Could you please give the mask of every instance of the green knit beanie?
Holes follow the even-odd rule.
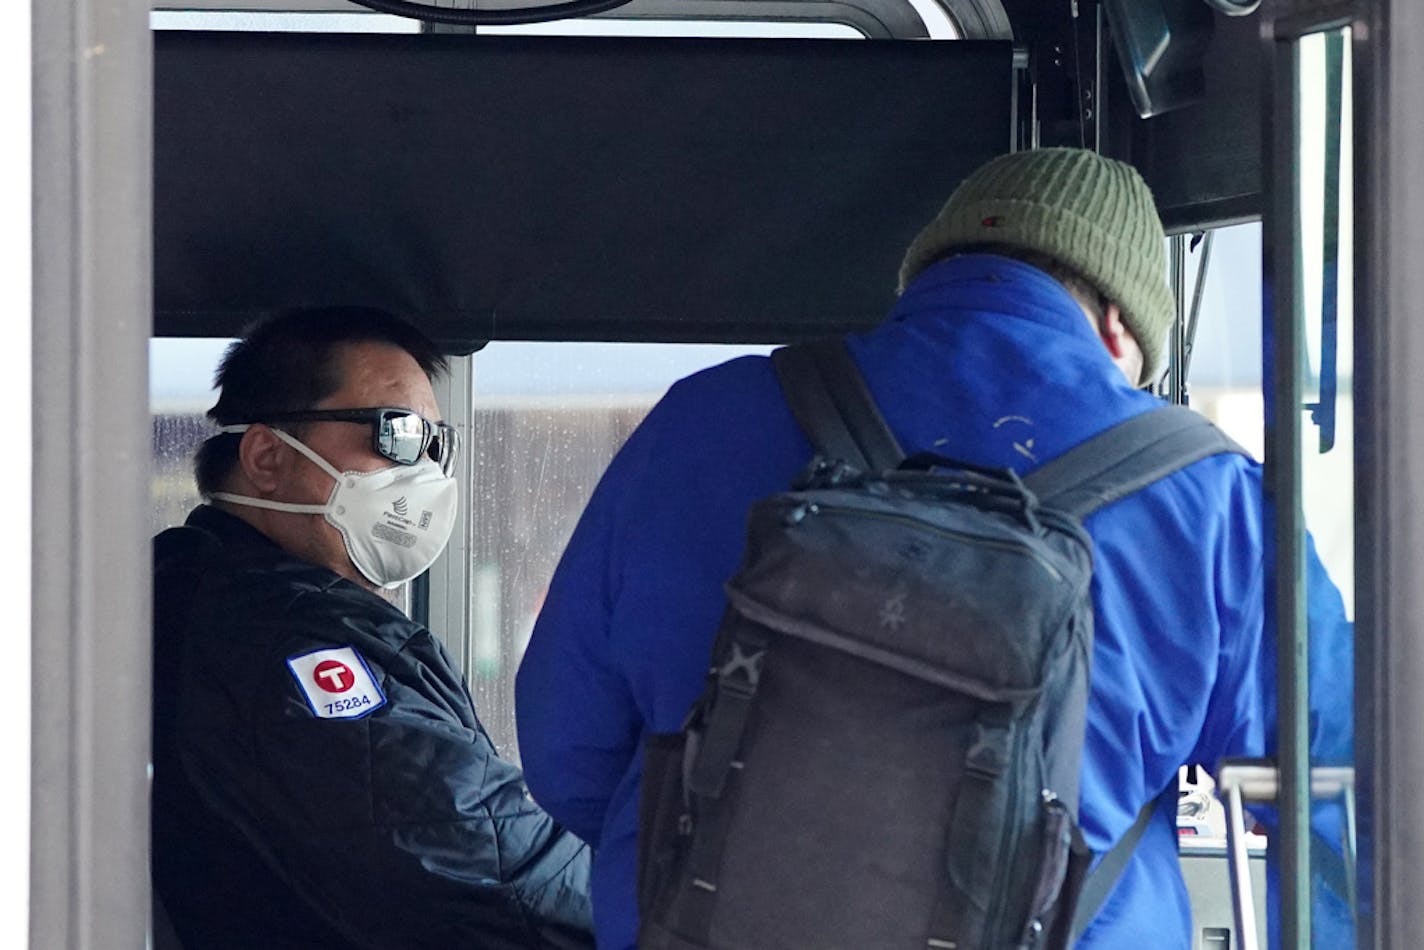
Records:
[[[1166,275],[1165,237],[1149,188],[1133,167],[1083,149],[1045,148],[1000,156],[983,165],[961,183],[938,214],[911,243],[900,269],[901,291],[928,266],[958,248],[989,244],[1019,247],[1051,256],[1074,269],[1121,308],[1123,320],[1145,353],[1144,380],[1157,378],[1176,311]]]

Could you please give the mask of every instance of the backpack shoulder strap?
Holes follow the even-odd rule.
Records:
[[[1150,823],[1159,805],[1169,800],[1175,803],[1177,787],[1174,781],[1165,793],[1143,806],[1132,825],[1087,875],[1079,892],[1072,920],[1071,935],[1067,946],[1073,946],[1104,904]]]
[[[828,459],[838,459],[865,472],[894,469],[905,457],[894,435],[887,426],[843,340],[833,338],[778,349],[772,353],[772,359],[786,399],[798,423],[819,454]]]
[[[1206,418],[1181,406],[1163,406],[1130,418],[1029,473],[1023,480],[1044,505],[1082,517],[1198,460],[1221,453],[1249,454]],[[1070,944],[1077,939],[1103,905],[1127,865],[1160,804],[1175,801],[1175,780],[1164,794],[1144,805],[1131,827],[1089,873],[1080,892],[1074,914]]]
[[[1196,461],[1219,453],[1249,454],[1202,415],[1182,406],[1163,406],[1134,416],[1029,473],[1023,480],[1045,506],[1067,512],[1081,518]]]

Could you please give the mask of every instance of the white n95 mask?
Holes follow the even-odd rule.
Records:
[[[320,514],[341,533],[350,559],[361,574],[378,587],[393,588],[423,573],[443,551],[454,528],[458,496],[456,480],[444,474],[439,464],[426,457],[412,465],[397,465],[369,472],[340,471],[294,437],[274,427],[273,432],[332,477],[336,484],[324,505],[286,503],[223,492],[213,492],[211,498],[231,503],[286,512]],[[250,428],[245,424],[222,427],[224,433],[240,433]]]

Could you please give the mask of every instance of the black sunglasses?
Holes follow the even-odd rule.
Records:
[[[431,422],[412,410],[392,407],[293,411],[266,414],[262,421],[332,421],[369,424],[374,428],[373,448],[378,454],[398,464],[413,465],[426,455],[439,464],[443,473],[448,476],[453,472],[459,444],[457,429],[443,422]]]

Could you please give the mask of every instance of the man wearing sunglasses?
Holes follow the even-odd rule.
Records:
[[[197,486],[210,503],[156,539],[153,871],[156,891],[185,947],[589,947],[588,849],[531,803],[518,769],[498,757],[459,674],[432,633],[408,618],[382,595],[423,572],[443,550],[455,522],[458,439],[441,417],[430,382],[446,367],[435,347],[413,327],[383,312],[354,308],[297,311],[259,325],[228,350],[216,375],[221,394],[209,414],[220,430],[200,448],[196,463]]]

